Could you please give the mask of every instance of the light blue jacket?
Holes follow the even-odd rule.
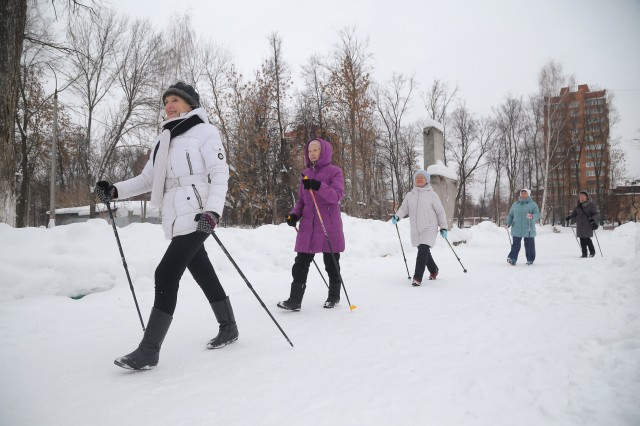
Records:
[[[506,225],[512,225],[511,232],[512,236],[517,237],[536,237],[536,230],[535,223],[540,219],[540,212],[536,203],[529,196],[525,199],[520,199],[513,204],[506,219]],[[528,213],[532,213],[533,217],[529,220],[527,216]]]

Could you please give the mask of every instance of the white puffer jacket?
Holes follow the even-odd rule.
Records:
[[[167,239],[177,236],[196,232],[197,223],[194,219],[197,214],[206,211],[212,211],[222,216],[228,185],[229,171],[224,150],[218,129],[209,123],[204,108],[197,108],[180,119],[185,119],[197,114],[204,122],[171,139],[162,206],[162,226]],[[158,143],[157,140],[148,161],[140,175],[113,185],[117,188],[119,200],[152,191],[154,151]]]
[[[440,199],[437,194],[429,184],[422,187],[415,186],[406,196],[396,214],[399,218],[403,218],[409,215],[410,219],[411,239],[412,245],[417,247],[420,244],[425,244],[433,248],[438,232],[438,226],[442,229],[446,229],[447,225],[446,213]]]

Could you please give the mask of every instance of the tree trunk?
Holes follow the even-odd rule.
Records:
[[[14,227],[16,215],[15,179],[14,144],[14,124],[17,105],[17,89],[19,85],[20,61],[23,45],[25,25],[27,13],[27,0],[10,0],[2,3],[0,10],[2,17],[0,21],[0,39],[4,45],[0,52],[0,87],[4,88],[0,92],[0,223],[6,223]]]

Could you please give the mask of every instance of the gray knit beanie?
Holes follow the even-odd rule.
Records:
[[[192,86],[180,81],[173,85],[172,85],[163,93],[162,97],[163,103],[167,96],[172,95],[177,96],[181,98],[194,109],[200,107],[200,99],[199,95]]]

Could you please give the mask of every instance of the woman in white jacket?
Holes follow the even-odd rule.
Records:
[[[429,174],[424,170],[418,170],[414,175],[415,186],[406,196],[397,212],[392,219],[394,226],[402,218],[409,216],[410,220],[411,237],[412,245],[418,248],[415,268],[412,285],[420,287],[426,265],[426,267],[430,273],[429,280],[435,280],[438,273],[438,269],[429,249],[435,245],[439,225],[442,237],[447,238],[447,222],[445,210],[438,196],[429,183]]]
[[[171,241],[155,272],[155,300],[143,338],[137,349],[131,353],[115,360],[115,364],[124,368],[136,370],[151,369],[157,365],[161,346],[171,323],[176,304],[180,278],[187,268],[207,297],[219,324],[219,333],[206,346],[211,349],[221,348],[238,339],[238,331],[230,301],[220,283],[204,247],[204,242],[217,224],[223,209],[228,186],[229,170],[219,132],[215,126],[209,124],[205,110],[200,107],[198,94],[191,85],[179,82],[167,89],[163,95],[166,119],[162,124],[163,130],[157,139],[150,157],[141,174],[133,178],[112,185],[107,180],[96,183],[96,194],[104,203],[119,198],[123,199],[151,191],[151,204],[162,207],[162,226],[166,236]]]

